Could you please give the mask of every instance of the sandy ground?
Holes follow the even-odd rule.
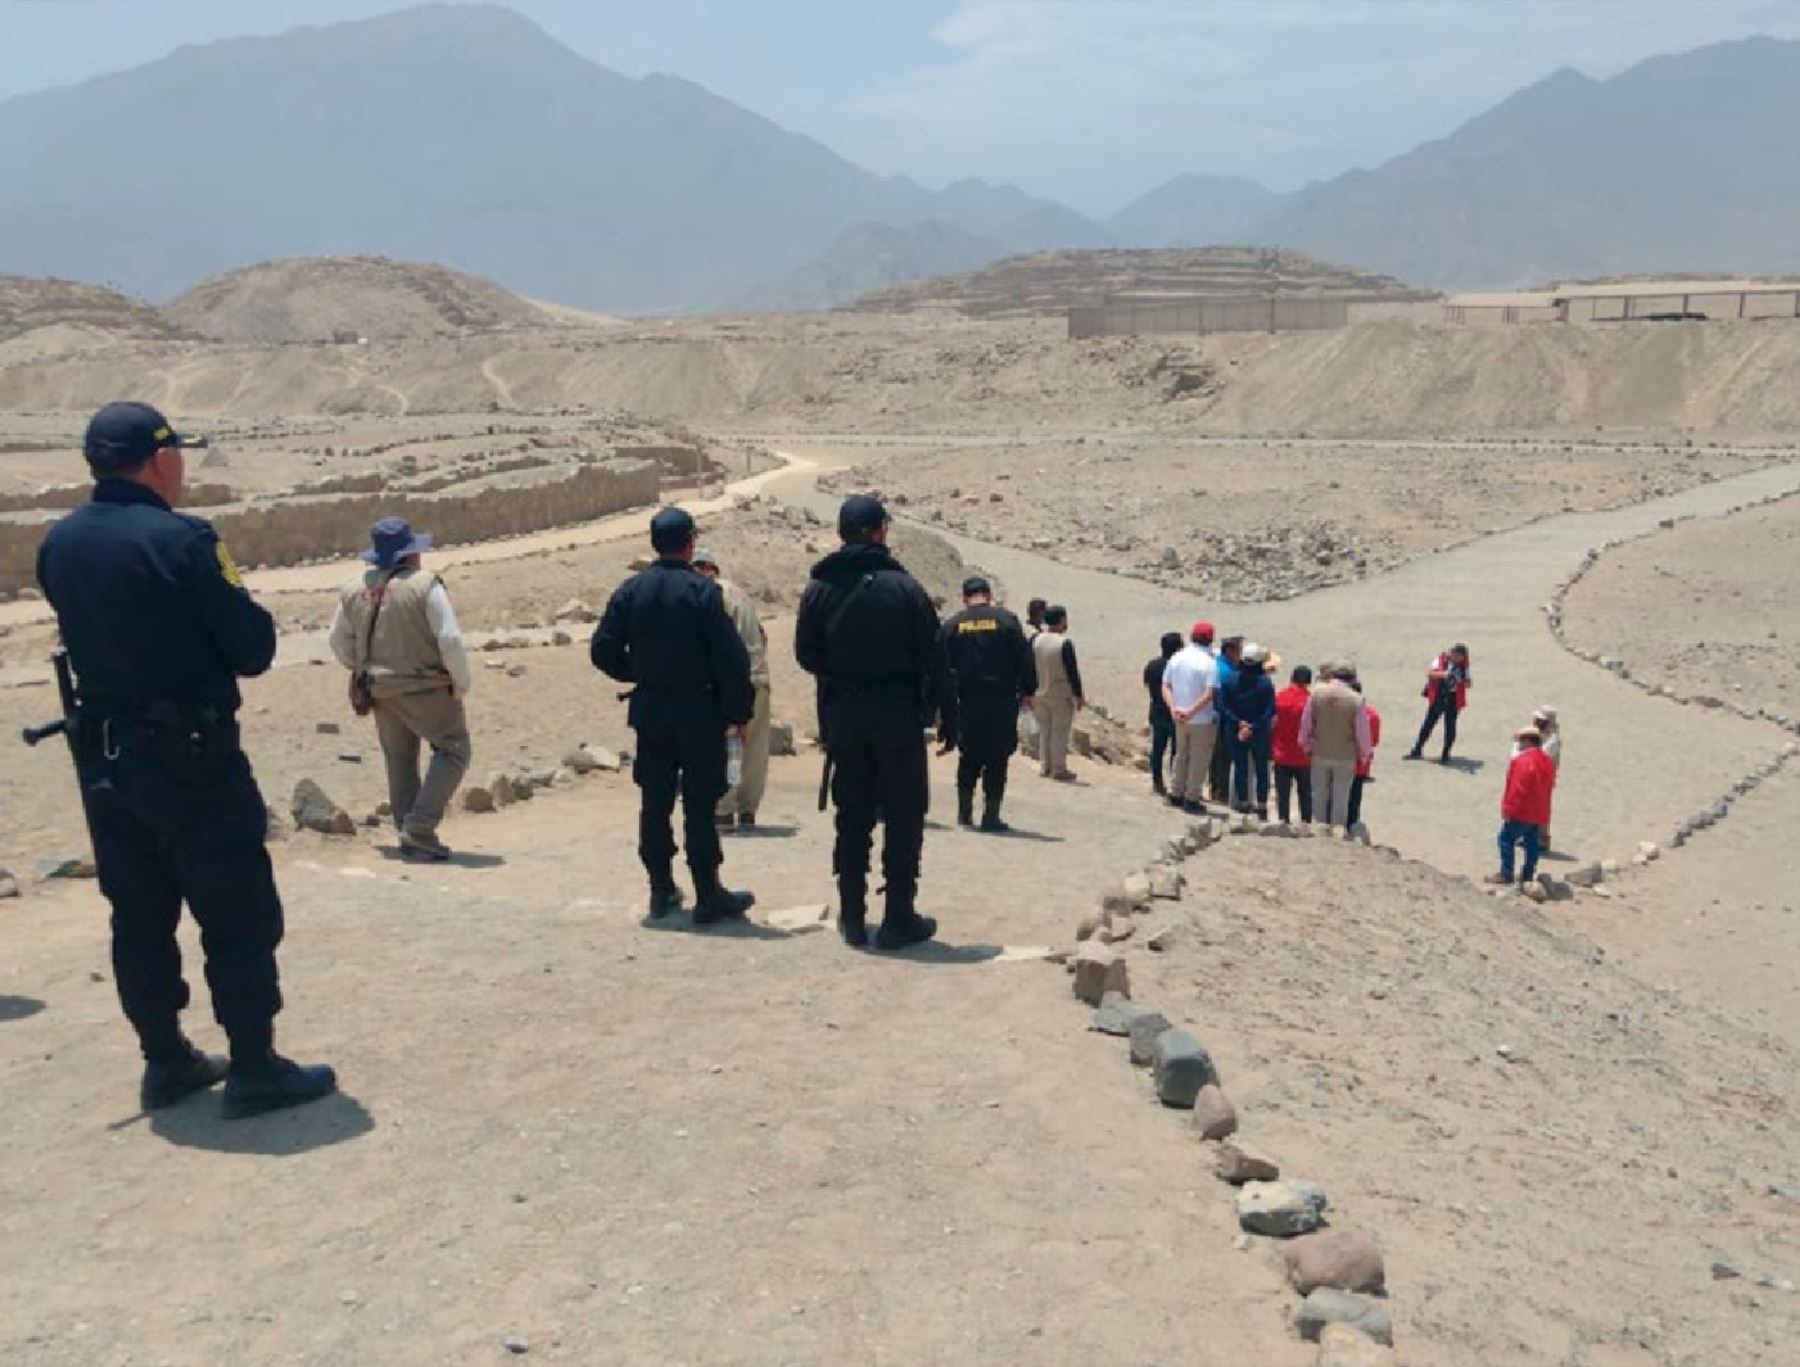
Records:
[[[1591,441],[1279,442],[1111,437],[1078,442],[940,445],[904,448],[847,478],[897,490],[909,516],[983,540],[1050,553],[1063,562],[1124,574],[1213,599],[1240,602],[1290,598],[1323,586],[1372,576],[1420,554],[1543,516],[1631,504],[1752,468],[1777,457],[1767,449],[1704,449]]]
[[[1285,1324],[1294,1304],[1265,1245],[1234,1251],[1230,1202],[1181,1118],[1156,1106],[1115,1042],[1089,1033],[1060,970],[1013,950],[1064,943],[1076,918],[1172,826],[1139,774],[1077,762],[1083,783],[1066,789],[1016,769],[1013,841],[933,829],[922,899],[945,922],[944,946],[903,958],[848,953],[831,934],[644,930],[628,779],[600,774],[490,817],[455,816],[445,831],[464,856],[441,870],[397,862],[382,835],[276,844],[288,915],[286,1043],[341,1065],[347,1095],[306,1111],[225,1127],[206,1097],[150,1122],[131,1113],[136,1064],[107,979],[105,910],[91,884],[38,884],[20,861],[79,845],[65,755],[48,746],[0,766],[0,848],[27,894],[0,904],[0,1359],[36,1363],[501,1362],[514,1335],[536,1361],[1312,1364]],[[1720,605],[1703,634],[1732,648],[1748,701],[1778,698],[1786,676],[1751,652],[1786,620],[1751,591],[1792,582],[1789,504],[1722,519],[1744,500],[1800,489],[1800,466],[1784,463],[1610,508],[1549,514],[1359,580],[1252,607],[1104,572],[1061,543],[1040,549],[935,527],[953,553],[918,551],[945,580],[961,558],[996,573],[1015,605],[1035,593],[1067,603],[1093,696],[1125,716],[1142,711],[1138,672],[1160,633],[1205,615],[1300,660],[1353,657],[1388,724],[1367,820],[1398,857],[1314,841],[1233,840],[1189,864],[1190,896],[1155,913],[1181,937],[1159,957],[1129,942],[1135,995],[1191,1022],[1213,1049],[1251,1137],[1331,1193],[1336,1223],[1371,1230],[1386,1251],[1402,1364],[1719,1367],[1790,1361],[1800,1299],[1800,1209],[1793,1132],[1800,1041],[1793,766],[1688,844],[1578,900],[1539,907],[1484,896],[1467,879],[1489,868],[1508,733],[1543,701],[1558,705],[1569,739],[1555,822],[1563,862],[1628,856],[1785,744],[1778,727],[1655,697],[1570,655],[1546,631],[1542,606],[1591,545],[1642,531],[1656,534],[1607,558],[1567,608],[1571,636],[1614,641],[1640,678],[1675,649],[1659,585]],[[358,814],[381,796],[372,735],[342,715],[340,671],[308,664],[341,564],[253,576],[291,629],[278,670],[247,689],[247,742],[278,808],[293,777],[309,771]],[[496,652],[476,685],[476,769],[548,766],[572,743],[627,744],[619,705],[572,641]],[[644,532],[636,516],[444,555],[476,626],[522,628],[620,573]],[[816,480],[890,451],[837,438],[771,441],[797,461],[751,491],[804,511],[702,509],[765,602],[780,659],[792,590],[836,500]],[[732,841],[727,872],[774,910],[830,901],[827,825],[813,807],[816,755],[776,760],[763,836]],[[1474,647],[1476,686],[1456,767],[1402,764],[1426,660],[1456,637]],[[33,719],[49,696],[24,678],[49,642],[41,604],[0,607],[0,723]],[[1649,453],[1581,477],[1602,506],[1670,477]],[[978,430],[936,440],[984,460],[1006,440]],[[779,673],[777,709],[806,710],[802,681]],[[934,769],[938,820],[949,805],[947,760]]]
[[[1791,499],[1725,519],[1683,523],[1607,553],[1571,591],[1564,608],[1564,630],[1571,644],[1625,660],[1636,677],[1684,697],[1709,696],[1800,717],[1800,593],[1796,593],[1796,567],[1800,565],[1800,500]]]

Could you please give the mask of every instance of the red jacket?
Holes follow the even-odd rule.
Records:
[[[1435,657],[1429,669],[1427,679],[1421,695],[1430,700],[1439,681],[1431,678],[1430,673],[1447,671],[1451,664],[1449,653],[1444,652]],[[1459,682],[1456,689],[1456,707],[1458,712],[1466,708],[1468,689],[1466,682]]]
[[[1274,765],[1293,768],[1310,768],[1311,757],[1300,745],[1299,738],[1302,716],[1310,695],[1308,688],[1301,685],[1291,684],[1278,693],[1276,699],[1276,717],[1272,732],[1271,757]]]
[[[1355,777],[1369,778],[1372,769],[1373,751],[1380,741],[1381,723],[1379,713],[1373,705],[1367,705],[1366,710],[1368,718],[1371,749],[1368,758],[1359,762],[1354,770]]]
[[[1557,771],[1554,763],[1538,746],[1529,745],[1510,761],[1502,803],[1502,816],[1504,820],[1542,826],[1550,824],[1552,797]]]

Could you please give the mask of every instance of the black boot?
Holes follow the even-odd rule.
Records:
[[[959,788],[957,797],[958,805],[957,821],[960,826],[967,827],[974,825],[973,807],[974,803],[974,789],[963,789]]]
[[[648,919],[656,920],[680,914],[684,908],[683,896],[674,878],[671,867],[664,866],[649,869],[650,895],[647,913]]]
[[[1005,834],[1010,832],[1011,828],[1001,817],[1001,799],[994,797],[986,797],[984,801],[983,815],[980,824],[980,830],[985,833]]]
[[[234,1056],[226,1079],[221,1113],[225,1119],[241,1119],[305,1104],[332,1094],[337,1088],[335,1072],[327,1065],[301,1066],[271,1051],[267,1055],[241,1062]]]
[[[211,1087],[226,1079],[229,1062],[223,1057],[204,1054],[182,1036],[179,1049],[147,1059],[140,1090],[140,1107],[146,1111],[158,1110],[175,1104],[191,1094]]]
[[[866,876],[839,878],[839,902],[838,925],[840,934],[847,945],[853,948],[865,948],[870,943],[866,923]]]
[[[914,908],[915,884],[890,880],[885,890],[884,920],[875,937],[875,944],[882,949],[899,950],[931,940],[936,934],[937,924],[934,918],[919,915]]]
[[[707,925],[729,920],[742,920],[756,901],[755,894],[723,888],[715,873],[705,878],[696,875],[696,895],[692,920],[696,926]]]

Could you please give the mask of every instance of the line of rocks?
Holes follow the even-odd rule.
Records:
[[[1180,901],[1187,883],[1181,864],[1230,836],[1331,836],[1330,828],[1259,822],[1253,817],[1207,815],[1164,841],[1147,867],[1126,876],[1118,888],[1104,895],[1099,910],[1082,915],[1075,928],[1076,946],[1066,957],[1075,998],[1094,1008],[1090,1029],[1126,1041],[1131,1064],[1149,1070],[1156,1098],[1164,1107],[1187,1112],[1196,1138],[1208,1147],[1216,1176],[1233,1189],[1241,1249],[1249,1249],[1255,1236],[1279,1241],[1287,1280],[1302,1298],[1292,1322],[1301,1339],[1320,1344],[1315,1367],[1392,1367],[1393,1329],[1385,1304],[1385,1268],[1379,1245],[1364,1231],[1326,1227],[1327,1194],[1316,1183],[1284,1178],[1276,1159],[1238,1136],[1239,1116],[1224,1090],[1211,1052],[1191,1030],[1177,1026],[1165,1014],[1132,1000],[1127,959],[1119,946],[1136,935],[1136,919],[1159,901]],[[1157,953],[1170,946],[1171,930],[1145,937],[1146,949]],[[1351,838],[1368,844],[1366,829]]]
[[[1610,550],[1673,530],[1681,523],[1697,519],[1698,514],[1664,518],[1648,531],[1611,539],[1589,548],[1576,568],[1560,582],[1542,609],[1553,640],[1572,656],[1610,673],[1647,694],[1684,706],[1727,711],[1747,721],[1770,723],[1800,737],[1800,718],[1708,695],[1681,696],[1662,684],[1653,684],[1635,677],[1624,660],[1573,644],[1566,633],[1564,611],[1568,596]],[[1666,838],[1671,848],[1682,847],[1698,833],[1728,818],[1732,805],[1771,778],[1800,754],[1800,741],[1790,740],[1771,756],[1734,781],[1728,789],[1692,815],[1676,823]],[[1800,490],[1768,495],[1731,506],[1715,516],[1726,517],[1800,497]],[[1630,862],[1641,868],[1657,858],[1658,848],[1653,841],[1642,841]]]

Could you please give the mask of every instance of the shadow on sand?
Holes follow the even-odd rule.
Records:
[[[342,1091],[303,1106],[246,1119],[224,1120],[220,1113],[219,1093],[215,1090],[193,1096],[173,1107],[146,1115],[142,1113],[109,1127],[118,1130],[147,1118],[152,1133],[178,1146],[219,1152],[280,1157],[304,1153],[351,1141],[373,1130],[373,1115],[357,1100]]]
[[[423,869],[446,868],[486,869],[504,866],[507,861],[502,855],[462,851],[453,851],[447,860],[432,860],[407,854],[397,846],[381,846],[378,851],[384,860],[405,864]]]
[[[39,999],[5,994],[0,994],[0,1023],[22,1020],[37,1014],[45,1009],[45,1003]]]
[[[680,914],[656,919],[645,916],[638,921],[642,928],[658,932],[689,934],[712,938],[760,940],[770,941],[794,938],[792,932],[745,919],[733,919],[697,925],[693,922],[691,912],[684,912]]]

